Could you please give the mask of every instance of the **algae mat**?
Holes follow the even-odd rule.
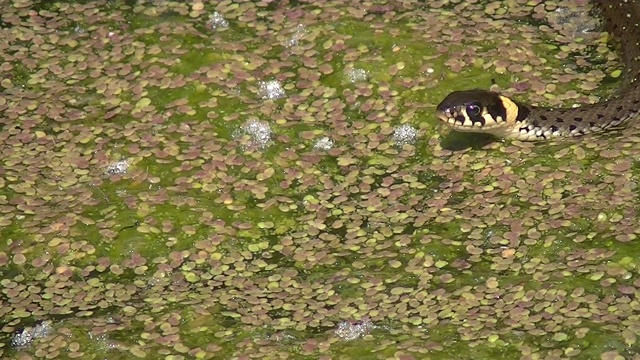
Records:
[[[638,187],[640,139],[637,123],[603,135],[539,144],[511,142],[441,131],[432,111],[449,91],[471,87],[492,88],[531,103],[568,106],[596,101],[616,88],[621,66],[586,1],[327,1],[52,1],[9,0],[0,3],[0,150],[2,157],[0,184],[0,356],[4,358],[159,359],[353,359],[639,359]]]

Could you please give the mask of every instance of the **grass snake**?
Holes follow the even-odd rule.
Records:
[[[580,136],[589,133],[605,130],[619,125],[636,116],[640,111],[640,84],[638,80],[640,73],[640,0],[623,0],[609,1],[600,0],[592,2],[599,11],[604,21],[604,28],[620,45],[622,58],[625,68],[622,84],[617,95],[605,101],[574,108],[559,108],[537,107],[518,102],[492,91],[478,90],[455,91],[449,94],[437,107],[436,116],[456,130],[466,132],[488,133],[499,137],[529,141],[560,137]]]

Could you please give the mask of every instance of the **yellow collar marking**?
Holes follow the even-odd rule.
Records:
[[[503,96],[499,96],[499,97],[506,112],[506,120],[507,124],[514,124],[518,115],[518,109],[519,111],[518,105],[515,104],[512,100],[508,98]]]

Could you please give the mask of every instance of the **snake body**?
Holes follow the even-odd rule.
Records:
[[[458,131],[488,133],[504,138],[523,140],[541,140],[556,137],[580,136],[589,133],[601,131],[617,126],[639,115],[640,107],[640,0],[617,0],[613,1],[598,0],[592,2],[599,11],[604,21],[604,29],[620,44],[622,60],[625,68],[621,87],[616,96],[604,101],[575,108],[550,108],[533,106],[518,102],[492,91],[478,90],[455,91],[449,94],[438,106],[436,112],[439,118]]]

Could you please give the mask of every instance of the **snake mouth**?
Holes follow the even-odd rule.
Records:
[[[454,125],[455,121],[454,119],[445,113],[446,112],[438,109],[436,112],[436,117],[440,119],[441,121]]]
[[[450,126],[457,129],[462,128],[472,127],[474,125],[469,121],[465,121],[467,120],[460,116],[461,120],[456,120],[455,114],[450,110],[436,109],[436,117]]]
[[[483,132],[485,127],[479,124],[474,124],[471,120],[466,117],[462,116],[455,116],[457,115],[449,110],[436,109],[436,117],[440,120],[445,123],[452,128],[459,131],[478,132]]]
[[[450,128],[456,131],[469,133],[490,134],[499,137],[508,137],[512,132],[507,123],[494,121],[489,115],[484,123],[475,122],[465,116],[459,116],[456,110],[452,111],[449,109],[441,109],[436,110],[435,114],[438,119],[444,123]]]

